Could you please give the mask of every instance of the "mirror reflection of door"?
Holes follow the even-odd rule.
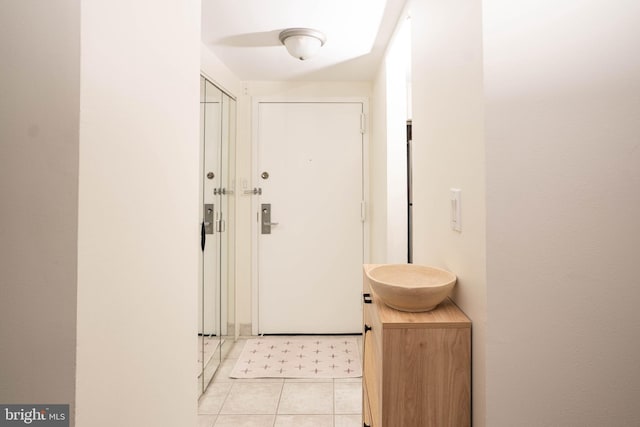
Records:
[[[219,366],[223,353],[235,339],[234,311],[228,308],[234,306],[234,249],[235,229],[234,225],[235,207],[235,101],[206,78],[201,77],[200,116],[201,123],[200,138],[201,236],[200,279],[198,307],[198,385],[201,392],[205,390]]]
[[[222,165],[224,165],[224,172],[221,178],[223,191],[221,204],[223,213],[221,252],[221,296],[220,300],[221,326],[221,359],[222,361],[233,345],[238,335],[235,318],[235,247],[236,181],[235,175],[236,151],[236,100],[224,94],[226,101],[224,108],[227,112],[226,126],[228,130],[225,135],[223,147]]]

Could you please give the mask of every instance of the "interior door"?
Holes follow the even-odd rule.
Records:
[[[360,330],[361,315],[360,294],[364,247],[363,182],[363,102],[259,102],[258,107],[257,151],[258,183],[262,190],[258,205],[258,332],[267,334],[288,333],[354,333]]]

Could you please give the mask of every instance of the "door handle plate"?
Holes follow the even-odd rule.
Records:
[[[214,204],[204,204],[204,210],[203,214],[204,222],[204,234],[214,234]]]
[[[276,222],[271,222],[271,204],[261,204],[261,234],[271,234],[271,227],[279,224]]]

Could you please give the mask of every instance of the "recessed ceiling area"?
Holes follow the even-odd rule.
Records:
[[[319,81],[368,81],[373,79],[395,26],[404,6],[404,0],[202,0],[202,42],[242,81],[273,81],[296,80]],[[293,58],[279,40],[281,30],[299,27],[311,28],[323,32],[328,40],[316,55],[304,61]]]

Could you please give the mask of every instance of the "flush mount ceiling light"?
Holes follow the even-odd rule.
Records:
[[[290,54],[294,57],[301,60],[305,60],[312,56],[324,45],[326,38],[324,34],[316,30],[304,28],[292,28],[284,30],[280,33],[279,38],[281,42],[287,49]]]

